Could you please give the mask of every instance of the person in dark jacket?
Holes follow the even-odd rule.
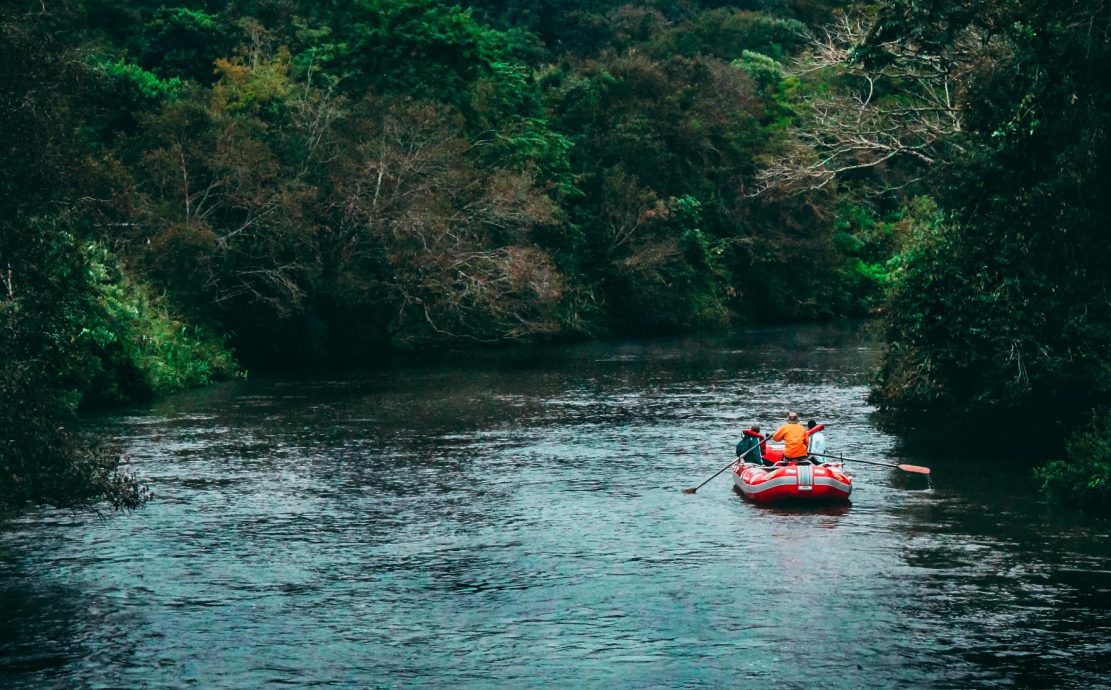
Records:
[[[770,464],[765,462],[762,456],[766,450],[766,439],[760,432],[760,424],[754,424],[748,429],[744,430],[742,438],[736,445],[736,453],[738,457],[746,453],[744,457],[745,462],[757,464]],[[759,450],[753,450],[749,452],[755,446],[759,446]]]

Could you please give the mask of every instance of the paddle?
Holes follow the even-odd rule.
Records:
[[[840,457],[831,455],[814,453],[814,456],[856,463],[868,464],[898,469],[906,472],[926,475],[930,475],[931,471],[928,467],[919,466],[907,464],[895,464],[885,463]]]
[[[694,494],[700,488],[734,465],[755,449],[760,448],[760,444],[757,443],[737,457],[727,465],[696,487],[683,489],[682,492],[689,494]]]

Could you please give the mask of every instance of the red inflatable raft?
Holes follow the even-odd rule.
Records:
[[[783,447],[774,448],[763,442],[760,449],[765,463],[775,462],[775,467],[766,467],[760,463],[743,462],[733,467],[733,481],[746,499],[760,503],[806,502],[823,503],[846,502],[852,492],[852,479],[842,468],[840,463],[819,463],[818,459],[783,462]],[[825,428],[823,423],[807,431],[807,437]],[[745,429],[745,436],[751,436],[763,440],[760,434]]]
[[[847,502],[852,490],[852,478],[844,472],[841,463],[821,464],[804,460],[799,462],[783,460],[783,446],[772,447],[762,442],[760,452],[765,463],[777,463],[771,467],[756,463],[744,463],[736,465],[733,469],[734,482],[746,499],[761,503],[800,502]],[[806,432],[808,437],[824,429],[824,425],[817,425]],[[764,440],[759,434],[746,429],[745,434]]]
[[[852,480],[839,465],[816,465],[805,462],[765,467],[747,463],[736,466],[733,471],[734,482],[746,499],[761,503],[800,502],[848,502],[852,489]]]

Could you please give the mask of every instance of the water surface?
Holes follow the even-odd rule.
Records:
[[[97,427],[119,440],[157,497],[141,511],[102,518],[60,511],[34,511],[0,529],[0,688],[511,687],[937,687],[942,688],[1111,687],[1111,558],[1108,523],[1052,513],[1037,497],[1025,457],[984,464],[977,448],[911,455],[896,438],[875,428],[865,394],[878,351],[875,341],[851,328],[761,329],[712,338],[636,341],[446,357],[430,363],[395,362],[378,370],[289,378],[258,378],[179,396],[97,420]],[[932,486],[877,466],[851,465],[856,485],[851,506],[808,510],[766,509],[743,502],[724,474],[692,496],[681,493],[726,464],[743,425],[776,423],[789,407],[826,422],[830,449],[852,457],[929,465],[935,470]]]

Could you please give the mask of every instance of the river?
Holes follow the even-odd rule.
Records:
[[[41,509],[9,520],[0,533],[0,688],[351,688],[934,687],[938,688],[1111,687],[1111,525],[1051,510],[1038,498],[1027,457],[986,464],[983,448],[911,453],[897,437],[877,429],[864,396],[879,350],[875,340],[851,327],[751,329],[722,336],[600,343],[393,361],[355,373],[251,378],[112,413],[93,424],[118,440],[156,495],[151,504],[131,513],[104,516]],[[880,467],[849,464],[856,481],[851,507],[766,509],[741,500],[725,473],[693,495],[683,494],[728,462],[743,424],[778,424],[789,407],[826,423],[830,449],[847,456],[931,466],[932,483]]]

